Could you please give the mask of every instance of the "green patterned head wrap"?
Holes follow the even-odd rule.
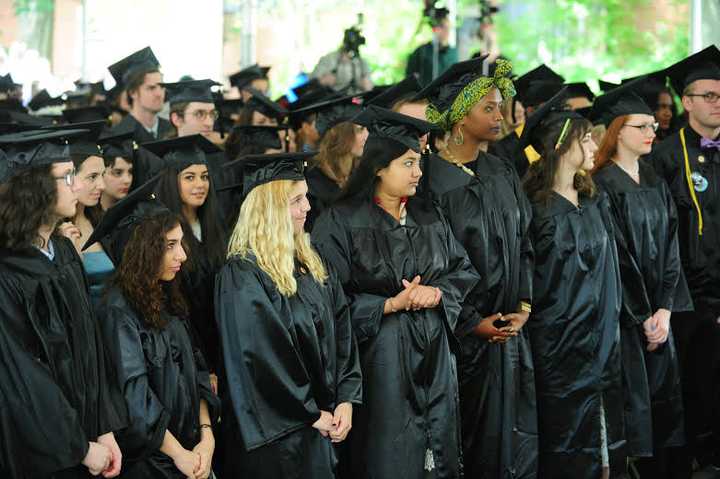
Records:
[[[513,83],[510,77],[512,69],[511,62],[499,58],[496,62],[495,72],[492,77],[479,76],[462,87],[448,109],[442,112],[431,102],[426,109],[426,114],[428,121],[437,125],[447,131],[451,130],[452,126],[462,118],[493,88],[497,88],[504,99],[512,98],[516,93]]]

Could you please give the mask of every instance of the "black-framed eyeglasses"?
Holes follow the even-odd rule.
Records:
[[[707,93],[699,94],[687,94],[684,96],[695,97],[702,97],[706,103],[713,104],[715,104],[720,98],[720,94],[718,94],[714,92],[705,92]]]
[[[64,175],[59,177],[52,177],[56,180],[63,180],[68,187],[72,187],[74,184],[76,176],[76,171],[73,169]]]
[[[191,112],[187,112],[187,114],[192,115],[195,119],[199,121],[203,121],[209,117],[214,121],[219,118],[219,112],[216,110],[196,110]]]
[[[637,129],[641,131],[642,133],[646,134],[657,131],[659,127],[659,123],[658,122],[654,122],[654,123],[645,124],[641,125],[636,125],[626,124],[622,126],[625,126],[632,127]]]

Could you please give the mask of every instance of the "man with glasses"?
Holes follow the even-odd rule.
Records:
[[[221,84],[208,79],[203,80],[193,80],[174,83],[162,83],[166,90],[170,107],[170,122],[177,130],[178,137],[200,134],[208,138],[213,131],[215,122],[219,115],[215,105],[211,88]]]
[[[677,207],[679,244],[682,262],[695,307],[695,312],[674,314],[671,320],[673,329],[676,333],[679,357],[683,375],[683,393],[688,449],[702,467],[710,469],[713,474],[720,474],[720,103],[720,50],[713,45],[669,67],[666,71],[676,92],[681,93],[683,106],[688,118],[688,124],[659,144],[653,153],[650,161],[667,182]]]

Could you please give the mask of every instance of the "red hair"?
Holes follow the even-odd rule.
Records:
[[[608,127],[598,150],[595,155],[595,165],[593,169],[593,173],[598,171],[608,165],[617,152],[618,138],[620,130],[625,124],[629,117],[629,115],[622,115],[613,120]]]

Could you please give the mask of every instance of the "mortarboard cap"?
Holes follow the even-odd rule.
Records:
[[[584,97],[591,101],[595,100],[595,95],[590,88],[586,82],[574,82],[565,84],[567,88],[567,97],[570,98]]]
[[[72,152],[70,145],[80,138],[88,134],[88,130],[82,129],[64,129],[60,130],[35,130],[21,132],[0,136],[0,183],[4,183],[12,177],[15,173],[26,170],[46,166],[55,163],[70,161]]]
[[[192,165],[199,164],[207,164],[206,154],[215,153],[223,151],[201,134],[197,134],[145,143],[141,146],[159,157],[163,158],[166,167],[171,167],[181,170],[185,169]]]
[[[633,81],[625,83],[602,95],[597,98],[593,106],[591,117],[595,122],[602,122],[606,127],[616,118],[620,116],[634,114],[642,114],[653,115],[652,111],[639,94],[638,94],[647,82],[646,77],[641,77]]]
[[[369,132],[368,141],[372,142],[373,139],[389,139],[401,144],[416,152],[420,152],[420,145],[419,138],[433,130],[438,130],[439,128],[431,123],[389,110],[375,105],[371,105],[365,109],[353,119],[353,123],[367,127]]]
[[[246,108],[257,111],[270,118],[274,118],[280,123],[284,117],[288,114],[288,110],[270,99],[259,91],[251,87],[245,87],[246,91],[250,92],[252,96],[246,103]]]
[[[312,152],[299,152],[297,153],[282,153],[259,155],[247,155],[227,164],[227,167],[242,168],[242,186],[243,196],[245,196],[256,187],[276,180],[292,180],[297,181],[305,179],[304,174],[308,159],[316,154]],[[235,185],[225,189],[237,188],[241,185]]]
[[[720,51],[715,45],[711,45],[703,50],[694,54],[667,68],[665,72],[670,79],[672,87],[678,95],[682,95],[684,89],[692,83],[698,80],[720,80]]]
[[[389,109],[391,109],[396,102],[408,98],[414,97],[422,88],[419,82],[416,74],[412,74],[375,97],[365,102],[364,105],[374,105]]]
[[[151,71],[159,69],[160,64],[150,47],[145,47],[124,58],[108,67],[108,69],[118,85],[126,85],[130,77],[141,71]]]
[[[236,87],[239,89],[243,89],[250,84],[253,80],[260,79],[267,79],[267,77],[270,67],[262,67],[257,64],[255,64],[230,75],[229,79],[231,85]]]
[[[168,208],[155,198],[154,191],[160,177],[158,174],[131,192],[106,211],[83,247],[83,251],[98,241],[107,240],[103,243],[106,248],[106,252],[116,267],[120,264],[125,247],[135,227],[144,220],[160,214],[169,212]]]
[[[33,97],[28,104],[28,108],[33,111],[36,111],[46,107],[63,105],[65,101],[61,96],[53,98],[46,89],[43,89],[34,96]]]
[[[120,157],[128,161],[133,162],[135,151],[138,147],[133,138],[134,134],[134,130],[128,130],[119,133],[115,133],[111,131],[106,134],[101,136],[98,140],[102,151],[102,156],[107,159],[113,159]]]
[[[574,111],[566,110],[567,88],[563,89],[537,109],[527,118],[523,131],[519,140],[519,151],[523,151],[527,146],[531,145],[538,153],[542,154],[543,150],[543,130],[550,125],[559,121],[564,121],[568,119],[584,119],[581,115]],[[557,142],[560,139],[553,139],[553,143]]]
[[[74,138],[69,142],[70,154],[76,156],[86,157],[91,156],[102,156],[102,151],[99,145],[99,138],[108,125],[106,120],[90,121],[71,124],[59,125],[51,125],[45,126],[41,129],[48,131],[56,131],[65,130],[69,128],[80,129],[85,130],[85,133]]]
[[[413,97],[415,100],[428,99],[435,107],[440,112],[444,112],[449,108],[465,86],[482,75],[483,67],[487,54],[483,56],[451,65],[449,69],[444,72],[421,90]]]
[[[62,115],[67,123],[72,123],[70,124],[97,121],[108,121],[111,114],[110,108],[102,105],[94,106],[66,109],[62,111]]]
[[[171,105],[186,102],[191,102],[214,103],[215,101],[211,88],[221,84],[209,79],[202,80],[193,80],[170,83],[161,83],[166,89],[167,100]]]

